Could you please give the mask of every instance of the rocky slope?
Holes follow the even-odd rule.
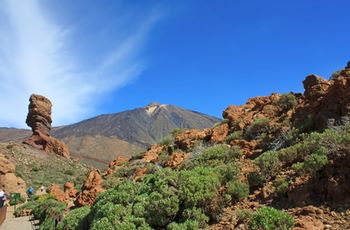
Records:
[[[114,219],[106,214],[96,215],[96,211],[109,207],[119,207],[130,208],[129,204],[114,199],[125,193],[130,186],[150,188],[150,190],[134,192],[132,196],[135,207],[147,208],[145,212],[125,214],[125,219],[141,218],[143,225],[155,229],[163,229],[165,225],[170,229],[201,229],[205,227],[212,230],[223,229],[292,229],[297,230],[350,229],[350,190],[349,175],[350,137],[349,133],[350,75],[350,62],[345,69],[334,74],[329,81],[315,75],[307,76],[303,84],[306,91],[302,94],[273,94],[269,96],[252,98],[243,106],[230,106],[223,112],[224,122],[214,128],[185,130],[174,134],[173,142],[162,145],[153,145],[145,152],[131,159],[117,158],[109,164],[109,168],[104,175],[105,186],[111,189],[94,205],[90,216],[94,220],[86,223],[93,227],[107,226],[111,223],[137,225],[137,223]],[[148,210],[148,205],[157,210],[161,218],[156,220],[151,217],[152,209]],[[137,203],[142,196],[146,203]],[[124,180],[130,180],[124,184],[119,182]],[[152,196],[156,196],[156,201],[153,203]],[[274,209],[263,208],[267,206]]]

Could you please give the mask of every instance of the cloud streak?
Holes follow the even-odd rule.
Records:
[[[118,89],[137,77],[144,70],[145,65],[138,51],[142,47],[149,31],[160,17],[157,13],[153,13],[140,24],[133,34],[129,35],[105,56],[100,58],[101,62],[93,68],[83,68],[88,65],[87,57],[80,56],[67,46],[73,33],[67,28],[52,20],[47,16],[48,12],[40,4],[40,0],[0,0],[0,82],[0,105],[1,109],[0,116],[0,126],[25,127],[24,121],[27,111],[28,99],[31,93],[37,93],[47,96],[54,103],[53,114],[54,126],[74,122],[93,114],[96,103],[104,94]]]

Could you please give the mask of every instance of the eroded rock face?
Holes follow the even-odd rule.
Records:
[[[47,152],[53,152],[61,156],[68,158],[70,154],[67,146],[61,141],[57,139],[50,136],[49,132],[51,129],[51,122],[52,124],[51,113],[52,103],[45,97],[40,95],[32,94],[30,98],[29,110],[26,121],[27,125],[32,128],[33,134],[31,137],[24,141],[24,143],[36,148],[41,149]]]
[[[344,124],[350,122],[350,73],[348,65],[344,70],[340,71],[338,75],[334,76],[331,80],[326,80],[318,76],[314,75],[307,76],[303,83],[305,91],[303,101],[299,104],[293,117],[294,125],[301,126],[309,121],[313,123],[310,125],[312,129],[321,130],[328,128],[334,128]]]
[[[215,143],[223,143],[229,132],[229,125],[226,123],[225,123],[213,128],[212,130],[211,137],[211,141]]]
[[[72,182],[66,182],[64,185],[64,192],[66,196],[67,197],[72,198],[76,198],[77,194],[78,194],[78,190],[76,188],[75,190],[74,183]]]
[[[102,178],[100,174],[97,170],[94,170],[89,173],[87,179],[82,187],[82,192],[78,194],[77,198],[74,203],[78,206],[92,205],[94,202],[97,196],[100,192],[104,191],[102,187]]]
[[[142,161],[147,162],[156,162],[158,160],[159,156],[166,148],[164,145],[154,144],[156,145],[152,145],[144,154],[142,158]]]
[[[51,118],[51,112],[52,104],[50,100],[45,97],[40,95],[32,94],[29,100],[30,102],[29,107],[29,111],[27,116],[26,123],[28,126],[32,128],[33,134],[37,131],[39,131],[44,134],[48,135],[51,128],[52,119]]]
[[[180,148],[184,150],[188,150],[192,148],[197,143],[202,140],[209,139],[210,137],[210,130],[208,129],[201,130],[195,129],[189,129],[191,130],[186,130],[177,134],[175,138],[175,144]]]
[[[4,156],[4,155],[0,154],[0,188],[4,190],[7,193],[12,193],[14,192],[19,193],[25,196],[26,192],[26,184],[24,180],[19,177],[18,178],[15,174],[15,165]]]
[[[174,152],[170,157],[170,158],[165,164],[166,167],[175,168],[182,164],[187,157],[188,154],[187,154],[183,152]]]
[[[130,160],[130,158],[125,156],[118,156],[117,158],[109,163],[108,168],[105,173],[105,175],[109,175],[115,172],[118,168],[122,167],[122,165]]]

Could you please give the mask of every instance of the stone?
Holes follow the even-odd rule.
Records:
[[[98,194],[104,190],[102,187],[102,178],[98,170],[94,170],[89,173],[89,174],[83,186],[82,185],[82,190],[78,195],[75,201],[75,205],[79,207],[87,205],[91,206],[94,202]]]
[[[3,155],[1,153],[0,156],[0,173],[3,174],[10,173],[14,173],[15,171],[15,165]]]
[[[211,137],[211,141],[215,143],[222,143],[226,140],[225,139],[229,133],[229,125],[226,123],[225,123],[213,128],[212,130]]]
[[[189,129],[191,130],[186,130],[177,134],[175,138],[175,145],[181,149],[187,151],[185,150],[189,150],[195,146],[195,144],[199,142],[200,141],[206,140],[210,138],[210,130],[208,129],[201,130],[197,129]]]
[[[324,230],[325,228],[324,224],[320,221],[309,216],[301,216],[296,219],[296,227],[292,229],[295,230]]]
[[[78,194],[78,190],[76,188],[75,190],[74,183],[72,182],[66,182],[64,185],[64,192],[66,196],[67,197],[72,198],[76,198],[77,194]]]

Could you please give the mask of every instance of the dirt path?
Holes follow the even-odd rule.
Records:
[[[2,225],[0,226],[0,230],[31,230],[36,229],[34,225],[33,227],[34,222],[31,222],[30,219],[32,217],[23,217],[15,218],[13,214],[14,210],[14,209],[13,205],[11,208],[11,206],[7,208],[7,215],[6,219]]]

